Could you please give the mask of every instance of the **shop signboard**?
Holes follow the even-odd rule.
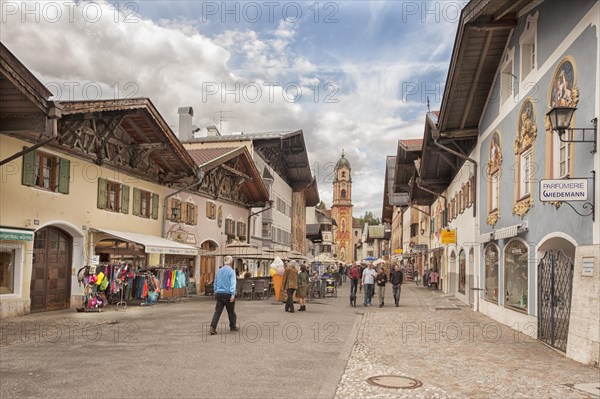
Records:
[[[456,229],[442,229],[441,232],[441,241],[442,245],[451,244],[456,244]]]
[[[546,202],[551,201],[586,201],[588,194],[588,183],[587,179],[556,179],[552,180],[546,179],[540,180],[540,201]]]
[[[33,241],[33,232],[22,231],[18,230],[6,229],[0,229],[0,240],[13,241]]]

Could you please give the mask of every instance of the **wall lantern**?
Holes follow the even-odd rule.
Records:
[[[574,107],[554,107],[546,114],[549,119],[551,127],[551,132],[557,132],[559,136],[560,141],[574,143],[578,142],[587,143],[592,143],[593,145],[592,153],[596,153],[597,131],[597,118],[592,119],[592,128],[571,128],[570,126],[574,113],[578,109]],[[573,131],[578,131],[582,132],[582,136],[580,140],[570,139],[568,136],[567,139],[563,139],[563,135],[568,130]],[[586,139],[586,132],[590,131],[592,132],[592,139]]]
[[[592,119],[591,122],[593,127],[589,128],[571,128],[570,126],[574,113],[578,109],[574,107],[554,107],[545,114],[548,116],[551,128],[550,134],[557,131],[560,141],[568,143],[593,143],[593,148],[591,153],[596,153],[597,149],[597,118]],[[592,220],[595,221],[595,170],[593,169],[591,178],[583,178],[588,180],[592,180],[592,202],[585,203],[583,206],[584,210],[590,208],[590,212],[586,214],[579,211],[568,201],[560,201],[570,206],[579,216],[592,216]],[[575,132],[581,132],[581,138],[577,140],[569,135],[563,140],[563,136],[566,131]],[[586,133],[591,131],[592,135],[591,139],[586,139]]]

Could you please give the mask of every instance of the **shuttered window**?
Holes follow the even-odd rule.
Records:
[[[50,154],[39,151],[32,151],[23,155],[22,184],[26,186],[35,187],[45,190],[65,194],[69,194],[70,176],[70,161]]]

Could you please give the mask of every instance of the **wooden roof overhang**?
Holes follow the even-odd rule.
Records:
[[[0,94],[0,133],[7,134],[25,136],[31,141],[38,140],[43,137],[50,138],[53,133],[53,119],[60,118],[60,104],[48,100],[53,94],[33,74],[30,70],[25,67],[8,49],[5,45],[0,42]]]
[[[384,182],[383,206],[382,213],[382,220],[385,222],[391,223],[393,215],[393,207],[390,203],[389,198],[389,194],[393,192],[396,162],[396,156],[386,156],[386,168]]]
[[[456,175],[476,145],[479,134],[479,122],[487,102],[504,51],[514,29],[517,25],[517,14],[533,0],[471,0],[462,11],[454,45],[439,116],[433,113],[428,113],[426,119],[422,157],[419,173],[420,185],[438,193],[445,190]],[[453,154],[435,145],[435,137],[438,143],[463,155],[462,157]]]
[[[239,146],[241,147],[212,148],[189,150],[190,155],[205,175],[206,182],[201,185],[200,189],[205,191],[209,194],[216,198],[220,197],[223,191],[223,179],[228,178],[234,181],[233,185],[229,185],[230,191],[239,189],[241,196],[237,196],[230,192],[226,196],[231,200],[243,200],[244,205],[251,207],[264,207],[265,203],[269,201],[269,193],[252,158],[246,146]]]
[[[63,115],[59,123],[57,145],[63,150],[101,165],[113,167],[161,184],[172,184],[192,181],[195,175],[195,163],[152,103],[148,98],[88,101],[72,101],[63,103]]]
[[[417,166],[420,162],[420,157],[422,152],[421,141],[417,141],[419,145],[415,145],[414,140],[409,141],[399,140],[398,145],[396,158],[393,189],[392,194],[405,193],[409,194],[410,203],[415,203],[422,205],[424,201],[429,201],[430,194],[422,190],[414,184],[418,174]]]
[[[305,191],[305,195],[306,207],[313,207],[319,204],[320,202],[320,197],[318,189],[317,181],[315,177],[313,177],[311,182],[308,186]]]
[[[486,104],[500,61],[513,30],[517,25],[517,13],[534,0],[471,0],[462,11],[454,45],[443,97],[438,124],[441,136],[451,138],[477,136],[480,118]],[[469,152],[473,149],[465,145],[463,151]]]
[[[294,191],[306,189],[312,182],[313,178],[310,168],[306,147],[302,130],[292,132],[284,133],[274,137],[258,137],[254,139],[254,147],[269,163],[275,169],[278,174],[286,179]]]

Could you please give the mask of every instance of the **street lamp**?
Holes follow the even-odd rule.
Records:
[[[545,114],[548,116],[551,127],[550,135],[551,133],[557,131],[560,141],[569,143],[584,142],[593,144],[592,154],[596,152],[597,132],[597,118],[592,119],[592,128],[571,128],[570,126],[574,113],[578,108],[561,106],[562,107],[554,107]],[[574,131],[582,131],[582,136],[581,140],[577,140],[567,137],[567,139],[563,139],[563,135],[567,130]],[[593,137],[591,140],[586,140],[585,137],[586,131],[592,131]]]

